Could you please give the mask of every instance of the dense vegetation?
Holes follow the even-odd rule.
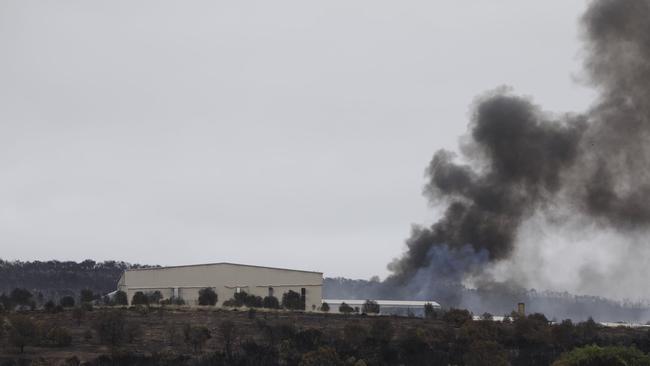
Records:
[[[79,263],[71,261],[37,261],[29,262],[15,261],[11,262],[0,259],[0,292],[8,293],[15,288],[24,288],[41,297],[47,299],[51,298],[58,299],[64,296],[77,296],[82,289],[88,289],[96,293],[104,294],[115,290],[117,281],[125,269],[132,268],[139,268],[144,266],[114,261],[96,262],[89,259]]]

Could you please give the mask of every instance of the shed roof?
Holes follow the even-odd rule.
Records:
[[[176,268],[195,267],[205,266],[226,265],[230,265],[248,267],[269,269],[301,272],[310,273],[323,274],[322,272],[302,270],[292,269],[287,268],[273,267],[254,265],[242,264],[226,262],[218,262],[214,263],[194,264],[185,265],[167,266],[154,267],[138,268],[127,269],[126,272],[135,271],[160,270]]]

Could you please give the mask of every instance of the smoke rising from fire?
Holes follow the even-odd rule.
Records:
[[[568,219],[602,230],[614,231],[618,237],[633,239],[650,224],[650,48],[650,0],[598,0],[591,3],[581,22],[585,44],[585,68],[589,82],[600,93],[592,108],[581,115],[558,115],[547,112],[527,98],[514,95],[504,87],[476,99],[466,136],[460,145],[461,157],[444,150],[436,152],[427,170],[428,181],[423,192],[433,205],[444,205],[446,209],[441,219],[429,227],[415,227],[407,243],[406,254],[389,265],[392,275],[386,283],[416,283],[421,287],[450,278],[462,281],[468,278],[486,280],[486,269],[502,263],[517,266],[515,253],[523,241],[522,227],[543,216],[546,223],[560,227]],[[439,266],[442,258],[463,265],[455,266]],[[459,260],[468,256],[477,256],[486,260]],[[424,270],[429,278],[421,279]]]

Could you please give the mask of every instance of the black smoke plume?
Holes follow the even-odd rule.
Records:
[[[451,287],[444,283],[457,283],[470,276],[480,276],[487,265],[510,258],[519,241],[518,234],[523,222],[539,213],[552,215],[559,205],[568,209],[570,215],[625,234],[648,228],[650,221],[650,56],[650,0],[597,0],[592,2],[582,20],[585,49],[585,69],[589,82],[598,92],[598,98],[591,109],[580,115],[554,115],[543,110],[529,99],[515,96],[503,88],[477,99],[466,137],[460,147],[461,157],[444,150],[436,152],[427,170],[428,182],[423,192],[434,205],[446,205],[444,216],[430,227],[415,227],[404,255],[389,265],[392,274],[385,282],[387,288],[419,289],[425,292],[422,297],[438,297]],[[447,297],[452,302],[459,300]]]

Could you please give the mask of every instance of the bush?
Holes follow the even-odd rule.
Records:
[[[282,307],[292,310],[304,310],[305,306],[304,302],[300,294],[291,290],[290,290],[282,295]]]
[[[468,310],[464,309],[456,309],[452,308],[443,315],[442,320],[457,327],[462,326],[465,322],[473,320],[471,314]]]
[[[207,340],[211,338],[210,332],[208,328],[204,326],[193,326],[186,324],[183,330],[185,342],[193,347],[194,352],[199,352]]]
[[[127,295],[124,291],[118,290],[114,295],[113,299],[112,300],[115,305],[119,305],[121,306],[128,305],[128,299]]]
[[[72,312],[72,316],[74,320],[75,319],[77,323],[77,326],[80,326],[82,321],[85,316],[85,312],[87,312],[81,307],[75,307]]]
[[[149,299],[143,292],[139,291],[135,292],[133,296],[131,301],[131,305],[149,305]]]
[[[349,314],[353,312],[354,312],[354,310],[351,306],[344,302],[343,301],[339,307],[339,312],[345,314]]]
[[[377,314],[380,312],[380,308],[379,304],[375,301],[371,300],[366,300],[362,307],[362,313],[369,314]]]
[[[463,359],[466,366],[480,366],[484,365],[497,366],[509,366],[510,364],[508,360],[508,354],[501,345],[494,341],[488,340],[476,340],[470,346],[468,352],[464,354]]]
[[[23,353],[25,346],[34,344],[38,342],[38,330],[36,324],[28,317],[21,315],[15,315],[9,318],[10,325],[9,336],[9,343],[16,347]]]
[[[56,306],[52,300],[48,300],[43,306],[43,308],[46,312],[50,313],[54,313],[54,310]]]
[[[601,347],[593,345],[574,349],[570,352],[562,354],[559,359],[552,364],[552,366],[598,366],[602,365],[613,366],[650,366],[650,357],[646,355],[635,347]]]
[[[199,305],[206,306],[213,306],[217,303],[218,299],[217,293],[211,288],[204,288],[199,291],[199,296],[198,301]]]
[[[263,300],[263,306],[264,308],[273,309],[279,309],[280,305],[279,301],[276,297],[272,296],[265,296]]]
[[[107,344],[114,346],[123,342],[126,337],[126,322],[123,313],[119,311],[104,311],[99,314],[94,324],[94,328],[98,335],[101,342]]]
[[[424,308],[424,314],[425,318],[431,319],[435,319],[437,318],[437,314],[434,307],[431,303],[425,303]]]
[[[159,304],[163,297],[160,291],[157,290],[153,292],[149,292],[146,294],[147,298],[149,304]]]
[[[387,318],[381,317],[374,320],[371,324],[370,333],[370,337],[377,340],[381,342],[387,343],[391,341],[394,334],[394,330],[391,321]]]
[[[70,308],[75,306],[75,299],[71,296],[65,296],[61,298],[59,302],[62,307],[66,308]]]
[[[92,302],[94,299],[94,294],[92,290],[88,289],[84,289],[80,291],[80,301],[81,303]]]
[[[339,357],[335,349],[328,347],[320,347],[319,349],[314,351],[308,352],[303,355],[299,364],[299,366],[342,366],[343,364],[342,360]]]
[[[162,305],[185,305],[185,301],[182,298],[178,297],[170,297],[172,298],[162,300],[160,303]]]
[[[56,347],[66,347],[71,345],[72,341],[72,337],[70,333],[66,329],[61,327],[55,326],[48,331],[45,336],[45,341],[46,345]]]
[[[330,311],[330,307],[328,303],[327,302],[323,302],[320,308],[320,309],[322,312],[326,312],[326,313]]]
[[[33,296],[30,291],[27,290],[22,288],[16,288],[11,292],[10,297],[11,302],[15,305],[21,305],[25,306],[30,304]]]

